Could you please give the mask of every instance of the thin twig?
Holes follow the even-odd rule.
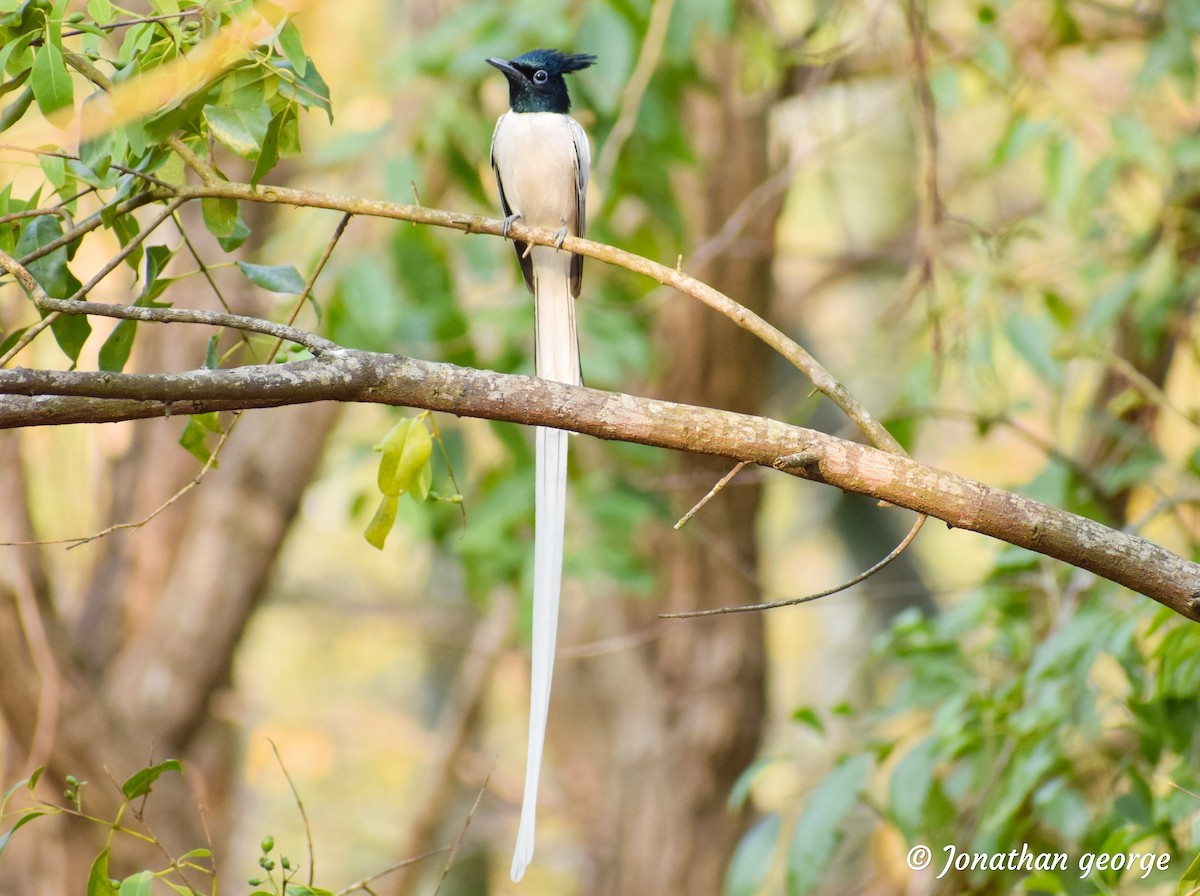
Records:
[[[939,185],[939,147],[935,101],[929,81],[928,21],[920,6],[921,0],[906,0],[904,10],[911,46],[911,82],[914,99],[919,165],[917,191],[918,212],[915,261],[903,283],[899,304],[902,308],[921,291],[927,291],[935,359],[941,355],[941,327],[935,287],[935,270],[938,258],[938,231],[943,214]]]
[[[39,321],[29,327],[5,354],[0,357],[0,367],[4,367],[48,327],[64,313],[93,313],[72,310],[75,306],[99,304],[79,302],[80,298],[88,293],[131,254],[154,230],[182,204],[183,200],[175,199],[147,225],[139,230],[94,276],[67,299],[51,299],[26,271],[26,278],[21,278],[27,293],[39,310],[48,311]],[[12,264],[25,265],[31,263],[28,256],[17,262],[0,249],[0,265],[15,275]],[[30,290],[28,283],[35,283],[37,290]]]
[[[692,618],[755,611],[762,611],[797,605],[810,602],[838,593],[858,584],[875,575],[901,555],[912,542],[929,517],[920,514],[904,538],[892,551],[876,564],[847,581],[826,590],[805,596],[757,604],[730,606],[718,608],[671,613],[658,614],[661,619]]]
[[[337,896],[344,896],[360,890],[369,893],[373,893],[369,885],[389,874],[436,855],[450,851],[452,846],[446,845],[413,857],[402,860],[376,873],[355,882],[337,892]]]
[[[701,509],[739,473],[748,463],[744,461],[740,461],[715,484],[703,498],[698,502],[681,518],[672,526],[676,530],[682,529],[700,509]]]
[[[674,0],[655,0],[651,8],[650,17],[635,66],[627,80],[621,95],[618,117],[605,142],[601,156],[596,165],[594,175],[602,190],[607,191],[612,189],[612,175],[624,145],[633,132],[639,115],[643,98],[658,64],[666,39]]]
[[[277,745],[271,738],[267,738],[280,768],[288,784],[301,817],[305,832],[307,843],[309,871],[308,883],[311,888],[313,884],[315,871],[315,856],[313,839],[311,827],[304,805],[297,788],[283,760]]]
[[[494,763],[478,792],[475,800],[450,851],[432,896],[437,896],[454,861],[464,839],[470,824],[477,810],[483,795],[486,791],[494,767]]]
[[[0,249],[0,266],[18,280],[37,307],[58,313],[93,315],[129,320],[166,323],[189,323],[228,328],[260,333],[300,345],[316,356],[341,348],[336,343],[300,329],[258,318],[221,312],[191,309],[151,307],[56,299],[47,296],[41,286],[25,267]]]

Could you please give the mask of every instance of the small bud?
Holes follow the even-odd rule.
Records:
[[[261,851],[264,855],[271,852],[274,847],[274,841],[273,836],[268,835],[261,841],[260,848],[261,846]]]
[[[290,860],[287,856],[281,856],[280,863],[281,867],[285,870],[291,870],[292,866]]]

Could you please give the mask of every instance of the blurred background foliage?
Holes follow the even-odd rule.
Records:
[[[264,181],[495,215],[487,148],[506,87],[482,59],[546,45],[598,54],[599,64],[571,81],[574,112],[594,142],[589,236],[720,281],[811,350],[882,419],[915,457],[1139,533],[1197,560],[1197,254],[1200,241],[1200,138],[1195,88],[1200,1],[594,0],[589,3],[398,0],[352,4],[284,4],[332,100],[333,122],[276,99],[242,159],[228,118],[163,118],[239,178],[256,176],[271,120],[287,149]],[[1200,847],[1199,633],[1150,602],[1046,559],[932,524],[890,572],[815,605],[772,613],[752,628],[653,619],[679,584],[662,532],[716,480],[644,448],[579,440],[573,445],[563,643],[537,859],[523,888],[530,892],[624,893],[615,864],[660,893],[1171,892]],[[504,874],[520,789],[526,693],[523,624],[530,556],[532,456],[526,432],[508,424],[438,419],[444,450],[432,488],[464,502],[400,502],[401,524],[380,554],[360,537],[377,498],[372,448],[402,412],[350,406],[233,433],[248,458],[228,457],[203,485],[242,517],[274,502],[288,508],[257,579],[187,530],[219,531],[227,518],[174,508],[148,525],[69,551],[46,545],[37,558],[51,584],[34,589],[83,646],[142,761],[164,751],[184,757],[193,793],[155,794],[187,813],[203,801],[228,893],[255,870],[264,833],[301,857],[306,831],[270,745],[275,743],[307,807],[321,882],[335,889],[455,837],[486,779],[488,789],[444,892],[515,892]],[[347,346],[531,373],[532,311],[507,248],[495,240],[380,220],[353,219],[298,321]],[[782,599],[825,588],[879,559],[908,524],[893,511],[786,478],[747,472],[674,540],[735,565],[755,599]],[[686,298],[589,261],[579,308],[584,379],[599,388],[682,397],[671,377],[739,366],[758,412],[849,436],[849,429],[780,361],[754,366],[734,350],[732,327],[706,342],[669,322]],[[142,430],[27,432],[6,455],[23,480],[5,506],[28,506],[32,535],[58,539],[137,518],[198,472],[176,441],[182,423],[157,421]],[[739,656],[764,652],[762,673],[739,681],[741,704],[768,698],[749,733],[752,762],[704,759],[673,741],[655,753],[629,731],[648,696],[637,663],[658,664],[664,690],[689,674],[668,665],[688,638],[719,667],[730,630]],[[195,719],[157,733],[155,701],[142,695],[150,662],[121,662],[151,618],[179,612],[157,590],[230,591],[223,577],[251,582],[227,633],[189,636],[229,660],[209,675]],[[78,105],[89,90],[76,72],[70,98],[50,79],[4,122],[4,196],[35,205],[79,187],[67,168],[11,149],[55,145],[96,158],[52,107]],[[192,221],[257,263],[311,271],[338,222],[332,212],[228,210]],[[935,881],[943,848],[1002,853],[1026,843],[1033,852],[1168,852],[1167,872],[951,873]],[[66,868],[89,866],[66,832],[30,827],[0,860],[0,892],[61,892]],[[706,812],[731,820],[713,840],[700,821],[667,825],[610,782],[691,766]],[[78,249],[70,267],[95,270],[147,218],[134,210]],[[229,4],[207,4],[205,15],[133,27],[183,53]],[[715,854],[708,878],[662,883],[632,852],[639,840],[698,867]],[[149,346],[139,333],[131,369],[194,368],[206,344]],[[759,126],[765,168],[713,218],[713,198],[740,178],[741,137]],[[311,465],[265,496],[238,489],[312,443]],[[95,367],[109,329],[55,334],[72,362]],[[98,17],[108,4],[13,3],[2,13]],[[0,327],[17,334],[33,315],[13,285],[0,291]],[[16,781],[34,749],[9,714],[5,768]],[[432,890],[439,866],[382,878],[379,893]],[[135,39],[61,33],[62,47],[116,54]],[[45,243],[23,217],[4,220],[6,249]],[[183,289],[200,281],[176,234],[165,234]],[[261,315],[286,316],[290,303],[252,291],[238,300]],[[133,270],[100,283],[95,298],[129,302]],[[288,38],[269,57],[284,84],[302,57]],[[16,363],[59,366],[63,353],[40,339]],[[910,872],[904,854],[917,842],[934,849],[930,871]],[[170,170],[169,150],[129,146],[150,170]],[[767,274],[765,291],[721,267],[741,260]],[[755,543],[742,553],[719,528],[725,515]],[[170,577],[147,557],[196,553]],[[108,648],[92,650],[114,605],[123,604]],[[51,753],[50,771],[73,772],[71,752]],[[212,304],[203,283],[178,305]],[[719,588],[696,605],[741,602]],[[728,729],[740,717],[716,711],[705,720]],[[710,693],[678,691],[692,712]],[[757,493],[746,525],[734,502]],[[115,173],[97,189],[126,190]]]

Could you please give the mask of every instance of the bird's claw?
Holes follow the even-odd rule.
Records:
[[[564,241],[568,233],[568,228],[565,223],[556,234],[555,245],[555,249],[561,249]]]
[[[514,213],[505,217],[502,221],[502,236],[507,239],[509,236],[510,227],[522,216],[518,213]]]

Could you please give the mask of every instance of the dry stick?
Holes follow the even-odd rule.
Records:
[[[324,351],[338,348],[334,343],[293,327],[240,315],[184,309],[113,305],[98,303],[51,299],[24,266],[0,249],[0,266],[17,279],[37,307],[47,309],[54,313],[84,313],[140,321],[197,323],[236,329],[242,332],[262,332],[276,337],[276,344],[270,354],[274,355],[285,340],[302,345],[317,357]],[[65,543],[74,548],[121,530],[141,528],[179,500],[199,484],[216,464],[218,456],[240,420],[239,414],[222,434],[199,472],[181,488],[142,519],[135,522],[116,523],[90,535],[36,542],[42,544]],[[347,214],[337,229],[308,283],[301,301],[307,296],[342,234],[349,219]],[[168,212],[173,215],[179,203],[174,203]]]
[[[906,550],[928,519],[927,515],[921,514],[917,519],[914,525],[906,535],[890,553],[874,565],[846,582],[823,591],[803,596],[756,604],[739,605],[692,611],[659,614],[659,618],[692,618],[752,611],[761,611],[799,605],[833,595],[861,583],[879,572]]]
[[[151,514],[135,522],[114,524],[86,539],[90,541],[107,535],[119,529],[134,529],[143,527],[184,495],[199,485],[209,472],[218,465],[220,454],[243,418],[241,409],[233,409],[233,418],[223,432],[198,473],[173,495],[153,510]],[[291,313],[286,326],[292,331],[276,330],[272,333],[276,340],[267,356],[274,358],[285,341],[294,341],[291,336],[308,333],[291,327],[300,309],[309,296],[316,281],[341,237],[351,216],[347,214],[341,220]],[[211,285],[223,307],[229,309],[229,305],[208,272],[207,268],[181,226],[177,216],[172,216],[186,244]],[[239,329],[244,342],[252,349],[244,331]],[[311,838],[310,834],[310,884],[312,883],[311,860]],[[87,542],[76,539],[71,548]],[[316,356],[317,352],[311,345],[307,346]]]
[[[34,727],[26,759],[29,768],[41,768],[46,764],[52,752],[57,730],[59,710],[59,697],[62,687],[62,679],[42,616],[36,604],[36,599],[30,592],[28,581],[22,576],[13,589],[13,593],[17,615],[32,657],[39,684]]]
[[[192,323],[262,333],[301,345],[315,356],[341,348],[336,343],[300,329],[253,317],[219,312],[189,309],[148,307],[50,298],[24,266],[0,249],[0,267],[16,278],[37,307],[63,313],[92,315],[137,321],[172,323]]]
[[[88,313],[76,309],[83,304],[92,305],[79,300],[86,295],[133,252],[166,218],[171,216],[184,200],[176,199],[169,203],[166,209],[158,214],[149,224],[142,228],[87,283],[83,285],[68,299],[50,299],[39,285],[35,293],[28,289],[28,282],[35,282],[26,270],[21,282],[27,293],[41,311],[49,311],[37,323],[29,327],[6,353],[0,357],[0,369],[9,363],[42,332],[64,313]],[[15,274],[11,267],[16,261],[1,250],[3,257],[0,261],[8,272]],[[27,256],[20,261],[22,265],[30,263]],[[39,293],[42,298],[40,304],[37,297]]]
[[[305,302],[310,299],[317,280],[327,264],[353,216],[347,213],[342,216],[317,263],[305,284],[304,288],[298,297],[287,319],[286,323],[289,327],[294,325],[296,319]],[[282,346],[284,339],[278,339],[269,355],[274,356]]]
[[[28,264],[45,256],[62,247],[70,244],[103,224],[102,211],[98,211],[50,242],[40,247],[22,258],[23,263]],[[169,200],[173,195],[173,191],[156,190],[138,194],[116,205],[111,211],[114,216],[120,216],[126,214],[152,202]]]
[[[716,483],[700,501],[695,504],[684,516],[677,521],[673,527],[676,531],[682,529],[691,519],[702,508],[719,492],[748,464],[744,461],[740,461]]]
[[[437,896],[454,861],[464,839],[470,824],[485,792],[492,773],[490,769],[488,774],[483,783],[455,841],[451,848],[435,889],[433,896]]]
[[[650,18],[634,69],[627,81],[621,96],[618,117],[606,140],[600,157],[593,173],[596,182],[606,191],[611,188],[612,175],[625,143],[632,134],[640,111],[643,97],[659,61],[666,39],[674,0],[655,0],[650,13]]]
[[[453,693],[440,714],[435,727],[440,733],[434,753],[435,758],[428,776],[429,782],[416,808],[406,841],[405,852],[411,853],[425,848],[436,832],[454,780],[454,771],[468,742],[472,722],[478,715],[498,657],[502,650],[515,613],[515,606],[512,598],[502,597],[477,627],[456,680]],[[392,885],[393,893],[405,893],[408,889],[409,879],[402,873]]]
[[[361,879],[338,891],[337,896],[347,896],[351,893],[361,890],[370,894],[374,894],[369,885],[385,876],[398,870],[406,868],[425,859],[451,850],[453,846],[447,845],[407,859],[402,860],[376,873]]]
[[[938,179],[938,163],[939,151],[935,101],[929,81],[928,38],[928,22],[919,5],[920,0],[906,0],[904,8],[905,19],[911,42],[911,84],[914,97],[919,164],[917,190],[918,212],[916,243],[916,260],[905,279],[901,302],[910,301],[921,289],[929,288],[934,357],[941,355],[941,336],[939,312],[933,287],[938,250],[936,235],[943,215]]]
[[[309,887],[313,885],[315,870],[315,854],[311,827],[308,816],[298,790],[283,760],[277,745],[271,738],[267,738],[280,768],[288,784],[301,817],[305,831],[307,842],[309,872],[308,881]]]

